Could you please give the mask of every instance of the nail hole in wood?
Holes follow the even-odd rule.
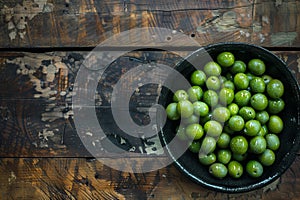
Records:
[[[100,176],[97,172],[94,177],[96,178],[94,179],[99,179],[100,177]]]

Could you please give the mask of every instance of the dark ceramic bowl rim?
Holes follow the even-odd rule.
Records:
[[[173,161],[173,164],[185,175],[190,179],[195,182],[209,189],[221,192],[232,193],[237,193],[248,192],[257,189],[261,188],[271,183],[281,176],[293,163],[299,150],[300,144],[300,132],[296,135],[294,144],[291,148],[288,155],[285,156],[286,164],[284,167],[280,167],[276,173],[271,177],[262,181],[256,182],[255,184],[244,186],[234,187],[234,188],[221,185],[211,184],[204,181],[200,178],[189,172],[189,170],[184,167],[181,162],[174,158],[172,151],[168,147],[166,139],[164,136],[164,132],[162,128],[160,128],[160,137],[162,142],[165,146],[167,150],[169,155]],[[252,44],[236,42],[226,42],[222,43],[211,44],[206,46],[205,45],[204,49],[211,49],[217,47],[226,45],[230,46],[234,45],[254,48],[264,52],[268,54],[281,63],[282,66],[284,66],[286,71],[291,75],[292,79],[291,81],[295,84],[298,91],[300,91],[299,83],[291,71],[287,66],[285,62],[284,62],[276,55],[270,51],[262,47]],[[187,59],[198,53],[199,51],[203,51],[202,47],[186,57],[186,59],[176,65],[175,69],[183,63]],[[300,115],[299,110],[298,111],[298,115]],[[297,93],[298,96],[300,92]],[[299,132],[299,127],[298,130]]]

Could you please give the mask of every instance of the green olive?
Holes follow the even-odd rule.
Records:
[[[257,59],[257,58],[255,59],[251,59],[248,64],[248,68],[250,72],[256,75],[261,75],[265,73],[266,68],[264,63],[261,59]]]
[[[210,165],[214,163],[215,161],[216,163],[216,155],[214,153],[210,153],[206,155],[203,155],[199,154],[198,159],[199,157],[199,162],[204,165]]]
[[[263,173],[263,167],[260,162],[259,162],[255,160],[251,160],[247,162],[246,166],[246,170],[249,175],[254,178],[256,178],[260,177]]]
[[[230,148],[233,153],[239,154],[241,155],[246,153],[248,149],[248,142],[246,138],[242,136],[236,136],[232,138],[230,142]]]
[[[220,163],[212,163],[214,164],[210,165],[209,169],[209,173],[213,175],[214,177],[222,179],[223,178],[227,175],[228,171],[227,167],[224,164]]]
[[[231,161],[228,165],[228,172],[231,177],[236,178],[240,178],[242,176],[243,172],[243,168],[242,164],[237,161]]]
[[[230,52],[224,52],[220,53],[217,57],[217,62],[223,67],[228,67],[232,66],[235,63],[235,59],[234,55]]]

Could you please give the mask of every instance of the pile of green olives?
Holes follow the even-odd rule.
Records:
[[[193,71],[190,77],[191,88],[185,90],[181,89],[176,91],[173,95],[173,101],[167,105],[166,110],[167,116],[169,120],[177,120],[179,125],[176,129],[176,135],[180,140],[189,141],[188,147],[191,152],[198,154],[199,163],[207,167],[209,173],[214,177],[221,178],[228,176],[235,178],[240,178],[245,173],[254,178],[260,177],[263,173],[265,168],[274,164],[276,157],[276,153],[280,146],[280,140],[279,135],[285,127],[279,113],[284,110],[285,103],[282,97],[284,93],[284,85],[280,80],[272,77],[266,73],[266,66],[263,60],[259,58],[251,58],[247,63],[240,59],[240,61],[232,52],[223,52],[218,54],[215,60],[207,63],[200,69]]]

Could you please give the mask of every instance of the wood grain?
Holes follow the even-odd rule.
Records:
[[[89,157],[91,156],[82,143],[81,139],[75,129],[71,107],[72,103],[71,99],[72,89],[76,75],[81,63],[87,52],[66,52],[30,53],[7,53],[2,55],[0,67],[1,93],[0,91],[0,127],[1,131],[0,140],[0,157],[14,157],[18,156],[25,157],[50,157],[54,156],[59,157],[63,156],[72,157]],[[99,82],[98,91],[100,95],[96,99],[96,105],[98,105],[97,113],[105,130],[109,137],[117,142],[123,141],[125,143],[124,148],[128,150],[134,148],[134,151],[139,152],[140,147],[145,145],[143,141],[132,138],[125,142],[123,137],[127,137],[114,124],[110,119],[111,113],[107,107],[110,106],[110,93],[113,91],[111,85],[115,83],[128,70],[141,64],[141,60],[134,60],[124,57],[110,67],[102,81]],[[131,112],[134,119],[140,125],[149,123],[149,117],[147,113],[147,108],[157,102],[158,95],[156,87],[146,87],[140,89],[132,98]],[[152,60],[174,66],[180,57],[167,53],[154,51],[150,52],[134,52],[130,55],[138,59],[146,56],[148,60]],[[283,59],[294,74],[298,81],[300,80],[300,56],[299,52],[274,52]],[[58,70],[54,74],[50,73],[53,66],[56,66]],[[92,132],[86,131],[86,136],[92,136]],[[118,133],[116,138],[113,133]],[[38,84],[42,84],[39,89]]]
[[[154,1],[150,3],[146,1],[107,1],[78,1],[49,0],[35,1],[13,1],[3,0],[0,4],[1,15],[0,26],[0,47],[5,48],[18,47],[93,47],[116,34],[136,28],[147,27],[151,33],[151,27],[162,27],[178,31],[190,36],[203,46],[211,43],[232,41],[252,43],[265,46],[278,46],[299,47],[299,2],[295,0],[282,1],[260,0],[252,1],[248,0],[212,1],[173,1],[169,0],[164,2]],[[135,44],[133,39],[130,44]]]
[[[257,0],[255,3],[254,12],[254,16],[252,40],[255,41],[260,41],[260,45],[266,46],[283,47],[281,46],[290,47],[299,47],[299,37],[300,27],[299,29],[300,17],[299,11],[300,2],[295,0],[287,1],[275,1]]]
[[[72,103],[73,87],[78,69],[80,68],[84,58],[88,52],[52,52],[36,54],[37,53],[7,53],[3,54],[3,61],[0,68],[1,86],[0,100],[1,122],[0,126],[2,131],[0,143],[1,155],[5,157],[24,156],[35,156],[50,157],[54,156],[81,157],[89,157],[90,155],[80,141],[80,138],[75,129],[73,118]],[[139,146],[144,146],[143,142],[139,139],[132,138],[132,142],[125,141],[122,137],[122,133],[118,128],[114,128],[113,122],[109,116],[111,115],[109,110],[112,87],[122,75],[132,68],[138,66],[145,59],[155,61],[162,64],[167,64],[172,67],[178,62],[181,58],[174,54],[159,52],[141,52],[135,51],[113,63],[99,82],[98,85],[98,94],[96,100],[96,110],[103,124],[109,138],[113,140],[125,143],[124,148],[131,149],[140,150]],[[157,91],[158,87],[141,87],[140,89],[128,92],[133,92],[131,110],[132,116],[139,125],[147,124],[148,118],[147,109],[157,102],[158,95]],[[96,136],[92,137],[92,133],[87,130],[83,137],[90,136],[93,138],[92,144],[98,141]],[[119,137],[115,137],[116,133],[120,133]]]
[[[0,196],[2,200],[11,199],[112,199],[198,199],[266,199],[297,199],[300,197],[299,188],[299,169],[300,161],[298,156],[297,159],[288,171],[284,173],[280,180],[275,183],[258,190],[239,194],[229,194],[211,191],[192,182],[181,174],[174,166],[171,166],[151,172],[142,174],[136,173],[127,173],[115,170],[105,166],[96,160],[88,160],[81,158],[20,158],[16,159],[10,158],[2,158],[0,161]]]
[[[194,0],[167,0],[163,1],[153,0],[103,0],[99,1],[87,0],[1,0],[0,6],[0,199],[6,200],[19,199],[61,199],[65,200],[96,199],[176,199],[261,199],[266,200],[273,199],[300,199],[300,160],[299,153],[291,167],[275,182],[261,189],[241,194],[230,194],[211,191],[190,181],[172,165],[162,168],[161,164],[169,161],[165,153],[160,150],[157,138],[130,138],[121,131],[111,119],[110,103],[113,86],[119,78],[131,69],[147,62],[163,64],[174,67],[186,53],[176,54],[159,51],[135,51],[114,62],[98,82],[96,100],[92,99],[92,105],[96,104],[96,113],[107,137],[101,139],[89,129],[81,133],[77,132],[72,109],[72,98],[75,94],[74,85],[78,71],[91,50],[100,43],[106,42],[106,47],[111,47],[115,50],[127,50],[129,46],[135,49],[146,46],[143,42],[148,34],[161,37],[163,46],[181,47],[183,44],[168,35],[154,34],[154,27],[162,27],[170,29],[174,33],[182,33],[200,45],[230,41],[251,43],[270,48],[286,62],[288,67],[300,84],[300,38],[300,1],[294,0]],[[148,108],[157,102],[160,87],[140,87],[133,93],[130,106],[131,116],[138,125],[146,125],[149,121]],[[103,147],[111,142],[118,148],[109,148],[108,153],[98,152],[98,160],[94,158],[83,143],[81,138],[89,138],[92,145],[97,149],[100,142]],[[154,171],[142,173],[131,172],[153,167]],[[105,162],[119,166],[121,171],[105,166]],[[118,34],[129,31],[125,39],[119,39]],[[144,28],[144,33],[131,32],[136,28]],[[88,84],[94,77],[86,73]],[[133,152],[123,157],[122,150]]]

